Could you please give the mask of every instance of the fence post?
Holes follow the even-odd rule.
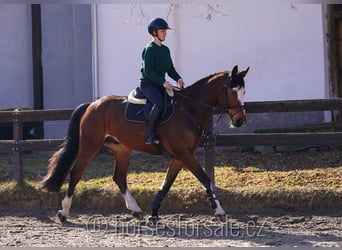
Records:
[[[215,188],[215,184],[214,167],[214,158],[215,160],[214,154],[215,138],[213,135],[213,130],[212,132],[213,124],[213,116],[211,116],[206,126],[207,136],[203,142],[204,148],[205,167],[205,171],[208,176],[212,182],[212,187]]]
[[[13,117],[13,144],[12,149],[13,155],[14,179],[19,182],[23,182],[23,164],[22,153],[19,148],[19,141],[23,139],[23,124],[19,119],[19,110],[17,109],[12,113]]]

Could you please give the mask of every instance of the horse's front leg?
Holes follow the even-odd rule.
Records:
[[[150,217],[149,218],[150,221],[154,223],[158,220],[158,212],[162,201],[165,196],[170,189],[172,185],[180,170],[182,169],[183,163],[177,160],[173,159],[169,164],[167,172],[164,180],[160,188],[160,189],[152,202],[151,207],[152,212]]]
[[[224,210],[221,205],[221,203],[217,197],[214,191],[213,184],[209,177],[208,176],[197,162],[193,156],[192,153],[191,155],[187,155],[187,156],[184,161],[188,169],[194,174],[204,187],[209,198],[211,205],[212,208],[215,209],[215,214],[213,214],[221,219],[223,219],[220,217],[226,214]]]

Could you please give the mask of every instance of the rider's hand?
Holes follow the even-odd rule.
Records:
[[[180,88],[184,88],[184,81],[181,79],[178,80],[178,85]]]
[[[172,84],[170,82],[166,81],[165,81],[163,85],[164,88],[168,90],[172,90]]]

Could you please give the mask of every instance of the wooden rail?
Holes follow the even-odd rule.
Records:
[[[53,120],[69,120],[73,109],[63,109],[59,110],[24,110],[4,111],[0,112],[0,123],[13,123],[13,140],[0,140],[0,152],[12,152],[13,156],[13,175],[14,179],[18,181],[22,181],[24,177],[23,170],[23,160],[22,156],[23,152],[27,151],[48,150],[46,151],[55,150],[63,141],[62,139],[58,140],[48,139],[27,140],[23,140],[23,126],[24,122],[46,121]]]
[[[243,146],[266,145],[342,145],[342,132],[326,132],[294,133],[285,132],[283,133],[254,133],[214,135],[211,133],[203,143],[205,151],[205,165],[206,171],[210,178],[214,181],[214,146]],[[28,122],[58,120],[69,120],[71,114],[74,109],[61,109],[57,110],[42,110],[0,111],[0,123],[13,123],[13,140],[0,140],[0,152],[11,152],[13,155],[14,179],[19,181],[23,180],[23,169],[22,152],[27,151],[44,150],[51,151],[55,150],[64,141],[61,139],[49,139],[23,140],[23,123]],[[247,113],[264,113],[287,112],[327,111],[342,110],[342,99],[311,99],[308,100],[272,101],[260,102],[246,102],[245,107]],[[212,118],[208,124],[208,128],[212,126]],[[219,108],[214,113],[220,113]]]
[[[298,132],[300,133],[285,132],[281,133],[277,132],[275,133],[251,133],[229,134],[216,134],[218,135],[209,134],[207,141],[203,144],[205,151],[205,168],[206,172],[212,181],[215,182],[214,175],[214,146],[263,146],[267,145],[271,146],[292,145],[332,145],[330,146],[342,145],[342,132]],[[267,113],[290,112],[332,111],[342,111],[342,99],[338,98],[334,99],[318,99],[296,100],[273,101],[255,102],[249,102],[245,103],[245,107],[246,113]],[[212,127],[213,123],[212,118],[207,127]],[[220,113],[221,109],[216,109],[215,114]]]

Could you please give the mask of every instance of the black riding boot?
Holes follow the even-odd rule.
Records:
[[[145,143],[148,144],[159,144],[159,140],[155,133],[156,128],[156,124],[160,114],[160,112],[159,108],[155,105],[154,105],[151,110],[150,115],[149,113],[149,118],[147,131],[145,139]]]

